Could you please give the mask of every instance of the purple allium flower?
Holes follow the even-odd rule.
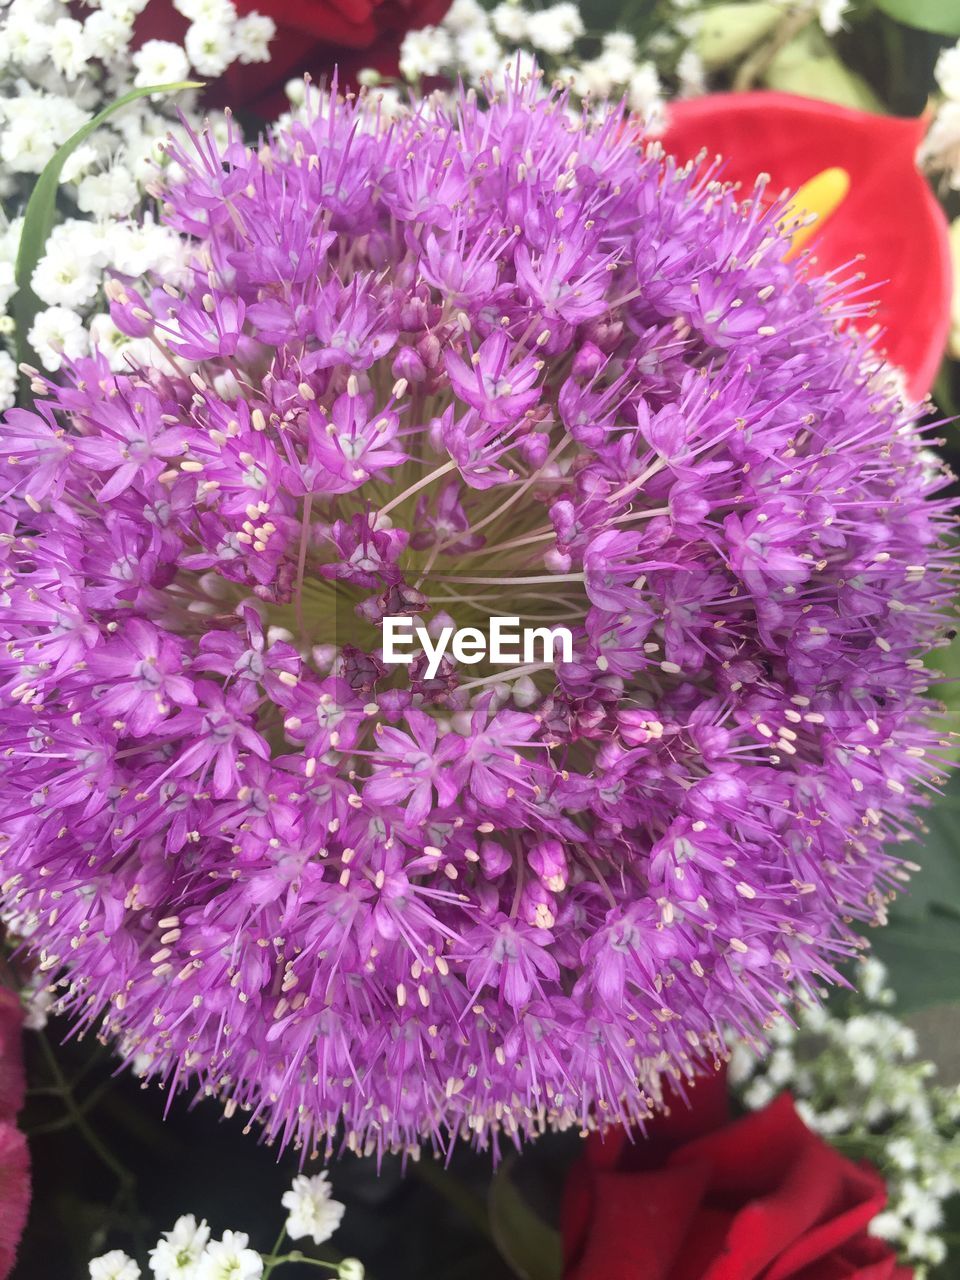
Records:
[[[254,149],[202,140],[165,194],[165,222],[195,241],[188,285],[135,298],[122,281],[112,287],[117,324],[156,343],[157,365],[117,375],[98,354],[77,362],[32,413],[13,412],[3,428],[0,823],[4,899],[81,1025],[117,1038],[142,1070],[179,1088],[192,1082],[263,1125],[270,1139],[331,1147],[341,1119],[348,1148],[385,1150],[464,1134],[483,1146],[569,1125],[643,1120],[666,1074],[680,1079],[723,1054],[723,1027],[760,1033],[786,992],[815,986],[860,945],[854,922],[878,923],[903,867],[890,851],[939,765],[922,655],[936,641],[947,602],[945,477],[932,468],[892,376],[841,323],[855,310],[840,288],[786,262],[780,210],[640,152],[620,116],[580,123],[535,84],[383,125],[370,103],[317,96],[307,116]],[[444,658],[434,673],[385,663],[379,621],[401,612],[477,626],[492,613],[572,628],[572,662],[489,669]]]

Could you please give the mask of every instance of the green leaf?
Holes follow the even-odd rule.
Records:
[[[699,24],[692,46],[708,70],[716,70],[733,64],[771,35],[784,17],[783,7],[760,0],[747,0],[747,3],[725,3],[704,10],[699,16]]]
[[[42,255],[55,221],[57,197],[63,168],[70,155],[116,112],[133,101],[149,95],[171,94],[187,89],[203,87],[202,82],[187,81],[164,85],[136,88],[112,103],[85,124],[61,145],[38,177],[25,210],[24,225],[17,256],[15,275],[18,291],[14,299],[14,315],[17,331],[18,356],[21,361],[35,359],[27,344],[27,335],[41,304],[30,287],[33,273]]]
[[[492,1233],[498,1249],[511,1268],[521,1280],[560,1280],[563,1269],[562,1245],[558,1232],[540,1219],[528,1206],[510,1177],[510,1163],[500,1167],[492,1180],[489,1193],[489,1208]]]
[[[912,920],[898,920],[869,933],[873,953],[888,967],[891,985],[897,994],[897,1011],[901,1014],[922,1009],[934,1004],[951,1003],[960,1000],[960,921],[930,914],[923,918]]]
[[[889,16],[908,26],[937,34],[951,36],[960,36],[960,7],[955,0],[876,0],[877,7]]]
[[[765,72],[764,83],[770,89],[820,99],[844,106],[881,113],[886,109],[865,80],[842,62],[818,28],[809,27],[776,53]]]
[[[918,864],[922,868],[912,876],[909,886],[897,898],[891,912],[892,925],[929,920],[930,915],[949,916],[960,921],[960,774],[954,773],[944,795],[935,801],[933,807],[922,815],[928,832],[908,844],[896,846],[896,854]]]

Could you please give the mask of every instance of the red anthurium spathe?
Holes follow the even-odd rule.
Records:
[[[877,347],[906,372],[911,393],[920,398],[930,389],[944,351],[949,328],[952,272],[945,215],[916,164],[916,152],[925,130],[924,120],[886,117],[792,95],[772,92],[714,95],[671,104],[662,145],[682,161],[693,159],[705,148],[708,157],[723,156],[722,178],[750,189],[759,173],[770,174],[769,194],[799,189],[828,170],[845,170],[850,185],[834,209],[819,219],[809,244],[820,270],[829,273],[863,255],[863,267],[877,305],[871,321],[881,327]]]

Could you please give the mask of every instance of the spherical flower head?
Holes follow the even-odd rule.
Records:
[[[289,1212],[286,1224],[286,1232],[293,1239],[300,1239],[309,1235],[317,1246],[330,1239],[341,1222],[345,1209],[343,1204],[332,1199],[332,1191],[325,1172],[312,1176],[299,1175],[294,1178],[292,1188],[283,1195],[282,1204]]]
[[[234,136],[174,146],[164,223],[193,242],[185,272],[140,291],[116,281],[109,312],[135,368],[64,351],[64,385],[35,383],[37,410],[11,412],[3,429],[0,824],[3,898],[50,975],[69,974],[64,1004],[148,1075],[198,1087],[281,1144],[380,1151],[465,1138],[493,1149],[549,1129],[645,1119],[666,1076],[681,1080],[725,1054],[724,1028],[759,1037],[787,991],[817,991],[862,944],[855,925],[879,923],[904,870],[892,847],[940,766],[922,655],[936,642],[948,604],[946,479],[925,459],[915,407],[847,324],[860,305],[789,254],[783,211],[762,189],[738,193],[642,150],[619,112],[573,120],[566,100],[514,75],[488,102],[428,103],[388,125],[374,95],[347,102],[310,91],[297,121],[251,150]],[[451,626],[486,635],[493,616],[569,632],[570,654],[556,660],[540,644],[503,661],[439,644]],[[384,619],[407,617],[423,629],[406,662],[388,659]]]

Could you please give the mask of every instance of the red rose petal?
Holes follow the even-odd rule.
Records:
[[[707,1168],[692,1164],[656,1173],[597,1173],[594,1213],[579,1265],[570,1274],[570,1280],[672,1280],[674,1262],[690,1233],[696,1229],[695,1219],[708,1177]]]

